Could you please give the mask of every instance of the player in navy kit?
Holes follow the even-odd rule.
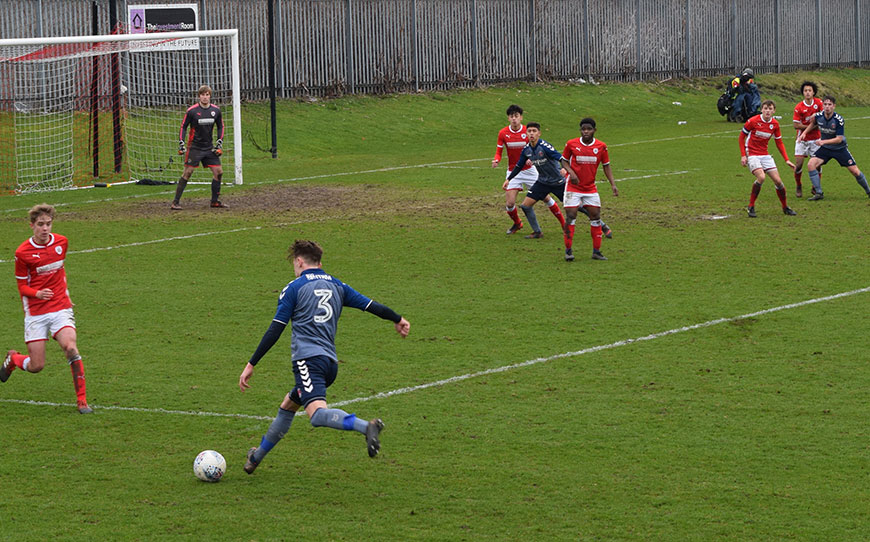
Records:
[[[532,122],[526,126],[529,143],[522,150],[516,165],[508,176],[506,184],[522,171],[527,162],[531,162],[535,167],[538,173],[537,180],[528,191],[524,200],[520,206],[533,230],[532,234],[524,237],[528,239],[537,239],[543,237],[533,207],[536,202],[547,199],[551,193],[563,202],[566,179],[565,175],[569,175],[573,180],[577,181],[576,174],[570,169],[570,164],[550,143],[540,138],[541,132],[540,123]],[[602,222],[602,231],[606,237],[611,238],[612,233],[609,227]],[[565,223],[561,215],[556,215],[564,231]],[[584,207],[580,210],[588,215]]]
[[[823,111],[814,116],[804,131],[799,135],[798,140],[804,140],[813,129],[818,128],[820,133],[819,140],[815,141],[819,148],[810,160],[808,166],[809,174],[815,193],[809,200],[816,201],[824,199],[818,169],[830,160],[835,159],[842,167],[846,167],[869,197],[870,189],[866,178],[860,170],[848,149],[846,138],[844,134],[844,118],[835,112],[836,102],[835,97],[828,95],[823,100]]]
[[[254,367],[276,342],[288,324],[292,321],[291,356],[296,385],[285,397],[273,422],[258,447],[249,449],[244,470],[250,475],[266,455],[287,432],[297,411],[303,406],[313,426],[356,431],[365,435],[369,457],[375,457],[380,449],[379,435],[384,426],[380,419],[365,421],[340,409],[328,408],[326,401],[326,390],[337,377],[338,367],[335,346],[335,336],[339,317],[344,306],[354,307],[394,322],[396,331],[403,337],[407,337],[410,327],[409,322],[389,308],[368,298],[321,269],[322,248],[315,242],[298,240],[291,246],[289,257],[292,261],[296,278],[283,289],[280,295],[276,314],[269,328],[240,376],[239,385],[242,392],[249,387]]]
[[[222,141],[224,133],[224,126],[220,109],[216,106],[210,103],[212,90],[208,85],[202,85],[198,91],[199,102],[187,109],[179,135],[179,154],[185,155],[184,170],[177,184],[175,197],[170,208],[174,210],[181,210],[180,199],[194,169],[201,164],[211,169],[213,177],[211,185],[211,208],[227,208],[219,199],[222,175],[222,168],[220,158],[222,154]],[[189,142],[185,144],[185,133],[190,126]],[[217,128],[217,140],[213,143],[214,128]]]

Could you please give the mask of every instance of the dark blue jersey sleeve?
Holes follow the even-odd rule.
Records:
[[[297,295],[297,281],[293,281],[288,283],[279,295],[278,307],[273,320],[286,325],[290,323],[295,307]]]
[[[348,285],[343,283],[342,284],[344,292],[343,305],[363,310],[367,310],[366,309],[372,301],[371,299],[361,294]]]

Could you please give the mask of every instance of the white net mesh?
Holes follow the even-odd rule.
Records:
[[[234,181],[233,114],[233,80],[230,36],[205,36],[176,40],[158,40],[0,46],[0,190],[22,192],[48,191],[102,182],[109,183],[131,180],[176,181],[183,170],[183,157],[177,153],[180,128],[187,108],[197,102],[197,89],[205,83],[212,88],[212,103],[220,107],[225,125],[222,162],[225,182]],[[192,181],[211,181],[211,172],[202,167],[194,173]]]

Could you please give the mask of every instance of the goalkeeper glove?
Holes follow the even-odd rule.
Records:
[[[179,140],[178,150],[178,154],[181,155],[185,154],[186,150],[185,144],[183,140]]]
[[[218,156],[222,155],[222,139],[217,139],[216,143],[213,149],[213,152]]]

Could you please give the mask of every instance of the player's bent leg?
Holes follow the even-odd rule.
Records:
[[[46,340],[36,340],[27,343],[28,354],[27,359],[24,360],[21,368],[30,373],[38,373],[44,368],[46,356]]]

